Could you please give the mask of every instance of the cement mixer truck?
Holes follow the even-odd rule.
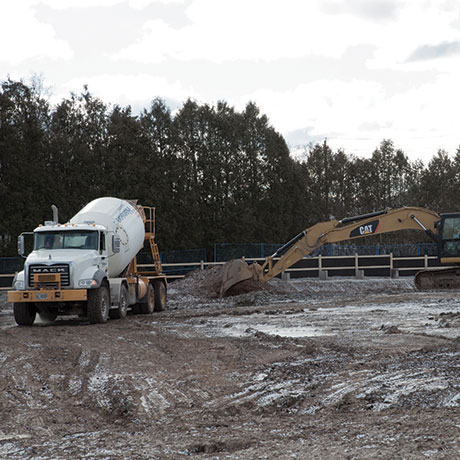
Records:
[[[24,270],[15,275],[12,291],[8,292],[8,301],[13,303],[14,316],[18,325],[30,326],[34,323],[37,312],[43,320],[54,321],[57,316],[77,314],[88,319],[90,323],[105,323],[109,318],[126,318],[129,309],[134,313],[147,314],[164,310],[166,305],[167,281],[162,269],[158,248],[155,242],[155,208],[139,205],[135,202],[109,197],[94,200],[88,204],[65,224],[59,224],[57,208],[53,207],[53,221],[48,221],[36,228],[32,233],[34,237],[34,249],[25,259]],[[140,271],[136,257],[145,244],[149,245],[152,258],[151,271]],[[18,253],[25,256],[25,232],[18,237]]]

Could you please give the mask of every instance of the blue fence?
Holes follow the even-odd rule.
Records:
[[[359,255],[383,255],[392,253],[396,257],[405,257],[422,256],[426,255],[433,256],[437,256],[437,247],[435,243],[418,243],[414,244],[364,245],[351,245],[327,244],[322,246],[311,254],[311,256],[345,256],[358,254]],[[246,244],[239,244],[219,243],[214,245],[214,262],[221,262],[242,257],[251,258],[264,258],[276,252],[282,245],[280,244],[266,244],[262,243]]]
[[[202,261],[207,262],[207,253],[205,248],[197,248],[198,249],[163,251],[160,255],[162,264],[178,264],[199,263]],[[170,267],[163,265],[163,272],[168,276],[184,275],[191,271],[195,270],[197,266],[177,265]]]
[[[207,261],[207,253],[205,248],[198,248],[196,249],[180,250],[164,251],[160,253],[162,264],[182,263],[191,263],[196,262]]]

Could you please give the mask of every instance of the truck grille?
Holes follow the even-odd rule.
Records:
[[[40,275],[40,284],[49,287],[58,288],[58,283],[53,281],[54,275],[60,274],[61,283],[61,287],[67,287],[70,285],[69,264],[57,264],[55,265],[33,265],[29,266],[28,279],[30,288],[34,288],[36,285],[36,281]],[[47,278],[51,281],[47,282]],[[46,275],[52,275],[48,277]]]

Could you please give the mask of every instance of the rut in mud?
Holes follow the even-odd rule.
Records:
[[[169,310],[151,315],[128,316],[127,320],[112,320],[103,325],[91,325],[77,317],[17,328],[3,293],[0,305],[0,459],[179,459],[194,456],[205,459],[290,459],[457,458],[460,454],[460,350],[460,327],[458,297],[454,292],[423,293],[415,290],[411,280],[303,280],[288,282],[274,280],[261,290],[218,299],[218,270],[209,269],[169,285]]]

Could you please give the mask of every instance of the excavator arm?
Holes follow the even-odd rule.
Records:
[[[339,221],[334,219],[329,221],[316,224],[302,232],[276,251],[273,255],[266,257],[261,266],[257,263],[249,265],[243,259],[230,261],[225,264],[223,270],[223,280],[221,288],[221,296],[234,285],[245,280],[252,279],[264,283],[281,273],[326,243],[334,243],[374,235],[409,229],[422,230],[435,241],[437,241],[436,223],[441,217],[436,211],[415,207],[404,207],[398,209],[382,211],[343,219]]]

